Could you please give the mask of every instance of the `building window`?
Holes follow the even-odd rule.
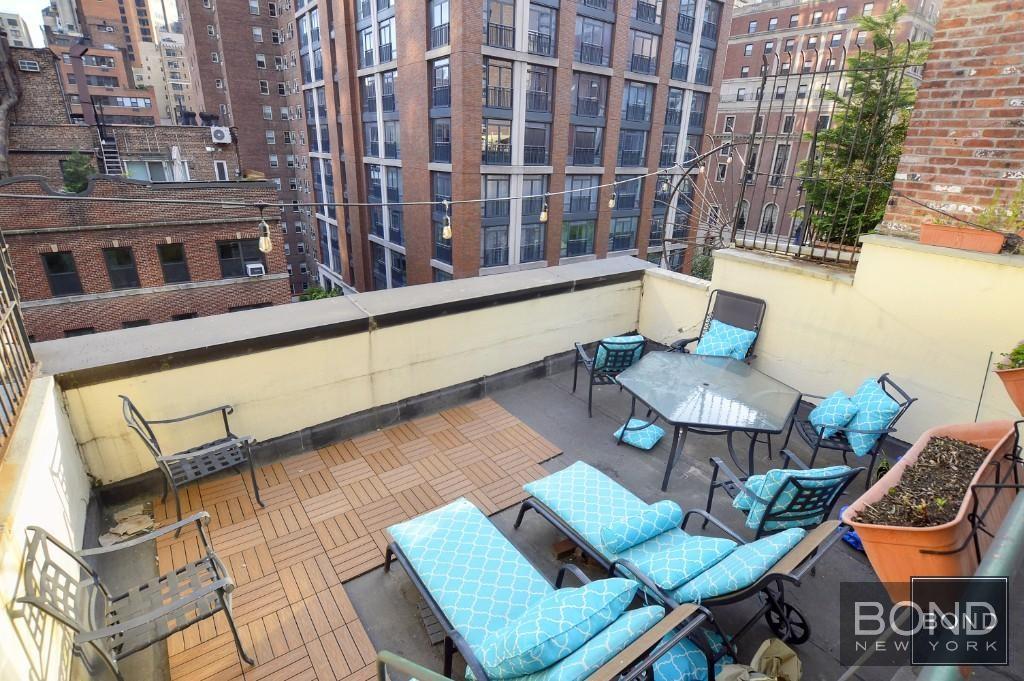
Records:
[[[86,335],[90,335],[96,333],[95,327],[80,327],[82,328],[70,329],[64,331],[64,336],[67,338]]]
[[[485,36],[487,44],[496,47],[508,49],[514,49],[514,26],[515,4],[512,0],[486,0],[485,5],[486,14],[485,21]]]
[[[814,25],[818,25],[822,23],[823,15],[823,10],[817,10],[812,13],[811,24]]]
[[[863,8],[862,14],[865,16],[871,16],[873,12],[874,4],[873,2],[871,3],[864,3]]]
[[[505,61],[485,57],[483,68],[483,106],[500,109],[512,109],[512,63]]]
[[[184,245],[180,243],[158,244],[157,248],[165,283],[170,284],[190,281],[190,278],[185,253]]]
[[[773,17],[769,19],[768,26],[768,31],[773,31],[777,29],[778,21],[778,17]]]
[[[430,18],[430,45],[431,49],[443,46],[449,44],[450,12],[449,0],[430,0],[429,12]]]
[[[830,46],[833,47],[838,47],[842,42],[842,38],[843,34],[840,32],[836,32],[831,35]]]
[[[792,133],[794,128],[794,120],[795,116],[792,114],[787,114],[783,120],[782,133],[787,134]]]
[[[789,22],[789,28],[797,27],[799,23],[799,14],[791,14]]]
[[[790,147],[790,143],[779,143],[776,147],[772,165],[771,174],[769,180],[769,184],[774,187],[781,187],[784,183],[789,159]]]
[[[265,130],[265,136],[266,144],[271,145],[276,144],[276,134],[274,130]]]
[[[258,239],[245,239],[241,240],[217,242],[218,256],[221,272],[223,278],[242,277],[247,275],[246,264],[263,264],[262,256],[258,248]]]
[[[636,248],[637,227],[639,218],[635,216],[629,217],[621,217],[613,218],[610,227],[608,249],[611,252],[629,250]]]
[[[727,171],[727,167],[728,167],[726,163],[718,163],[716,170],[716,182],[723,182],[726,178]]]
[[[610,62],[612,33],[612,25],[608,23],[587,17],[577,16],[576,20],[574,57],[577,61],[593,65],[608,66]]]
[[[846,6],[842,6],[837,9],[836,17],[836,21],[842,21],[846,20],[848,12],[848,8]]]
[[[61,296],[79,294],[83,291],[73,255],[69,252],[60,252],[56,253],[46,253],[42,254],[44,269],[48,278],[51,291],[54,296]]]
[[[272,107],[268,105],[264,105],[262,108],[262,116],[264,120],[273,120],[273,112]]]
[[[267,62],[265,54],[255,54],[255,61],[257,69],[267,69]]]
[[[560,253],[561,257],[572,257],[593,254],[594,250],[595,220],[579,220],[577,221],[568,221],[563,223]]]
[[[600,176],[594,175],[571,175],[566,178],[565,186],[566,192],[563,199],[564,203],[564,212],[570,214],[595,212],[597,208],[598,191],[597,187],[600,182]]]
[[[504,223],[499,225],[485,225],[481,227],[481,267],[488,267],[503,266],[508,264],[508,239],[509,225]]]
[[[500,119],[484,119],[482,126],[482,149],[483,153],[482,163],[492,165],[507,165],[511,163],[511,121]]]
[[[221,79],[215,79],[215,88],[218,89],[223,89],[224,85],[223,84],[223,80]]]
[[[148,319],[137,319],[139,320],[126,321],[122,322],[122,328],[133,328],[151,325],[151,321]]]
[[[602,117],[604,112],[608,82],[607,77],[583,72],[574,72],[572,87],[572,113],[579,116],[590,117]]]
[[[259,15],[260,11],[259,0],[248,0],[249,13],[252,15]]]
[[[270,91],[269,82],[266,80],[259,80],[258,82],[259,90],[260,95],[269,95]]]
[[[226,161],[217,160],[219,161],[214,161],[214,166],[215,176],[217,181],[228,181],[228,166]]]
[[[220,58],[219,53],[215,52],[211,52],[211,62],[214,63],[220,63]]]
[[[103,251],[112,288],[119,289],[138,288],[140,284],[132,249],[125,247],[105,248]]]
[[[752,34],[757,32],[758,22],[755,20],[749,21],[748,26],[748,34]]]
[[[531,4],[530,3],[529,11],[528,51],[533,54],[551,57],[555,56],[556,47],[555,43],[557,31],[557,11],[552,8]]]
[[[766,234],[774,234],[778,216],[778,206],[774,203],[769,203],[763,208],[761,222],[759,229],[760,232]]]
[[[268,15],[271,17],[278,17],[278,8],[276,2],[268,2]]]
[[[198,314],[195,312],[186,312],[172,315],[171,318],[172,321],[178,321],[197,318]]]
[[[740,77],[744,77],[744,78],[749,76],[749,66],[742,66],[740,69],[740,74],[739,72]]]
[[[769,40],[764,43],[764,54],[772,54],[774,51],[774,46],[775,44],[773,40]]]
[[[251,30],[252,30],[252,35],[254,42],[260,43],[264,42],[263,35],[263,31],[262,27],[257,26],[253,26]]]
[[[743,55],[748,57],[752,56],[753,48],[753,44],[745,44],[743,50]]]

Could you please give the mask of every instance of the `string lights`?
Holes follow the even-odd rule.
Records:
[[[446,199],[442,201],[445,212],[444,221],[442,231],[442,238],[449,241],[452,237],[452,230],[450,212],[450,201]]]
[[[270,233],[270,226],[264,218],[264,211],[267,205],[262,203],[258,205],[260,213],[260,221],[258,225],[259,234],[258,245],[258,250],[265,254],[272,252],[273,248],[273,244]]]

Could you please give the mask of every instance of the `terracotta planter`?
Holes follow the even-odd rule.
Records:
[[[947,436],[970,442],[989,449],[989,453],[970,484],[998,482],[996,467],[988,464],[1005,456],[1014,447],[1014,422],[1006,420],[972,424],[938,426],[924,433],[902,459],[893,465],[892,469],[846,509],[842,516],[843,521],[855,529],[863,543],[865,551],[880,581],[884,582],[894,601],[909,599],[909,584],[911,576],[967,576],[973,574],[979,563],[972,540],[959,552],[942,555],[923,553],[922,549],[941,552],[957,549],[969,539],[972,529],[968,517],[973,507],[971,491],[966,494],[956,518],[942,525],[923,528],[865,524],[852,520],[860,510],[883,497],[901,478],[905,469],[916,461],[928,440],[934,436]],[[985,520],[987,529],[994,534],[1001,524],[1014,498],[1013,493],[1004,493],[997,496]],[[980,511],[994,498],[995,490],[979,489]],[[980,548],[983,556],[991,540],[989,535],[979,531]],[[1010,474],[1010,467],[1003,461],[1001,467],[1003,482]]]
[[[919,239],[924,244],[971,251],[996,254],[1000,252],[1006,238],[1002,233],[998,232],[961,226],[947,225],[932,223],[923,223],[921,227]]]
[[[1020,412],[1024,417],[1024,368],[996,370],[997,374],[1003,383],[1004,387],[1010,398]]]

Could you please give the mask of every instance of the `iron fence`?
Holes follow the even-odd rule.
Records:
[[[21,411],[35,368],[35,363],[22,316],[14,271],[6,241],[0,233],[0,461],[3,457]]]
[[[709,166],[726,196],[714,203],[731,208],[731,215],[719,213],[719,228],[737,247],[769,251],[853,268],[859,256],[858,237],[881,223],[912,106],[917,53],[908,42],[905,50],[899,45],[867,51],[855,45],[849,53],[844,47],[765,56],[759,86],[754,95],[736,98],[751,103],[737,109],[736,125],[730,133],[719,134],[713,141],[714,146],[727,145],[722,158]],[[716,225],[704,224],[704,232],[716,230]],[[791,68],[792,63],[811,66],[799,69]]]

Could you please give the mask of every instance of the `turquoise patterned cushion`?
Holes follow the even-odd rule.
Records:
[[[661,606],[649,606],[625,612],[615,621],[591,639],[580,648],[554,665],[542,671],[518,678],[522,681],[583,681],[652,627],[664,617],[665,611]]]
[[[605,368],[608,353],[604,345],[613,346],[611,349],[627,349],[631,346],[636,346],[630,364],[634,363],[641,358],[644,347],[645,338],[641,335],[632,335],[630,336],[621,336],[605,338],[601,342],[597,347],[595,354],[594,365],[594,370],[601,370]]]
[[[743,360],[757,336],[757,332],[743,329],[726,324],[717,320],[712,320],[707,331],[702,335],[694,353],[700,355],[723,356]]]
[[[806,535],[806,530],[793,528],[740,546],[715,565],[673,592],[674,598],[679,602],[699,603],[703,600],[729,593],[748,587],[765,574],[771,567]]]
[[[592,582],[581,587],[559,589],[533,605],[527,612],[504,628],[490,634],[480,645],[480,662],[491,678],[508,679],[542,670],[572,653],[616,619],[631,602],[639,585],[630,579],[612,578]]]
[[[867,378],[850,400],[857,406],[858,411],[847,426],[854,430],[877,431],[885,430],[901,408],[892,398],[888,396],[876,380]],[[862,456],[868,454],[881,435],[871,434],[847,432],[847,439],[855,454]]]
[[[768,504],[756,499],[745,491],[748,490],[765,501],[770,501],[781,488],[786,487],[774,504],[774,511],[783,511],[797,494],[797,487],[785,483],[791,478],[798,478],[806,488],[830,487],[840,483],[835,479],[827,480],[821,479],[847,473],[851,470],[848,466],[842,465],[811,470],[774,469],[763,475],[751,476],[746,482],[745,487],[733,502],[734,507],[747,511],[746,527],[757,530],[768,509]],[[771,531],[784,528],[814,526],[824,521],[825,517],[811,518],[804,517],[792,520],[781,519],[768,521],[763,529]]]
[[[651,424],[644,428],[636,430],[626,430],[623,436],[624,425],[614,432],[613,436],[617,441],[622,435],[622,441],[633,446],[645,450],[651,450],[665,434],[665,430],[655,424]],[[646,422],[640,419],[630,419],[627,424],[628,427],[634,428],[638,428]]]
[[[554,590],[548,582],[483,514],[466,499],[461,498],[445,506],[405,522],[392,526],[388,530],[452,625],[476,652],[488,634],[504,627]]]
[[[628,560],[663,590],[668,592],[698,575],[717,563],[731,553],[736,546],[736,542],[724,538],[690,535],[679,529],[675,528],[628,549],[617,555],[619,559]]]
[[[707,681],[707,663],[703,652],[689,639],[683,639],[655,662],[653,666],[654,676],[654,681]],[[723,639],[717,633],[701,630],[712,652],[717,655],[724,647]],[[735,662],[730,655],[725,655],[714,664],[716,677],[721,671],[723,666]],[[662,639],[663,643],[674,635],[672,631]]]
[[[683,511],[674,501],[664,500],[651,505],[638,514],[629,516],[603,528],[602,535],[604,546],[614,553],[619,553],[671,529],[679,527],[683,518]]]
[[[838,432],[837,428],[845,427],[855,415],[859,409],[841,390],[835,392],[819,404],[809,415],[809,421],[824,438],[831,438]]]

